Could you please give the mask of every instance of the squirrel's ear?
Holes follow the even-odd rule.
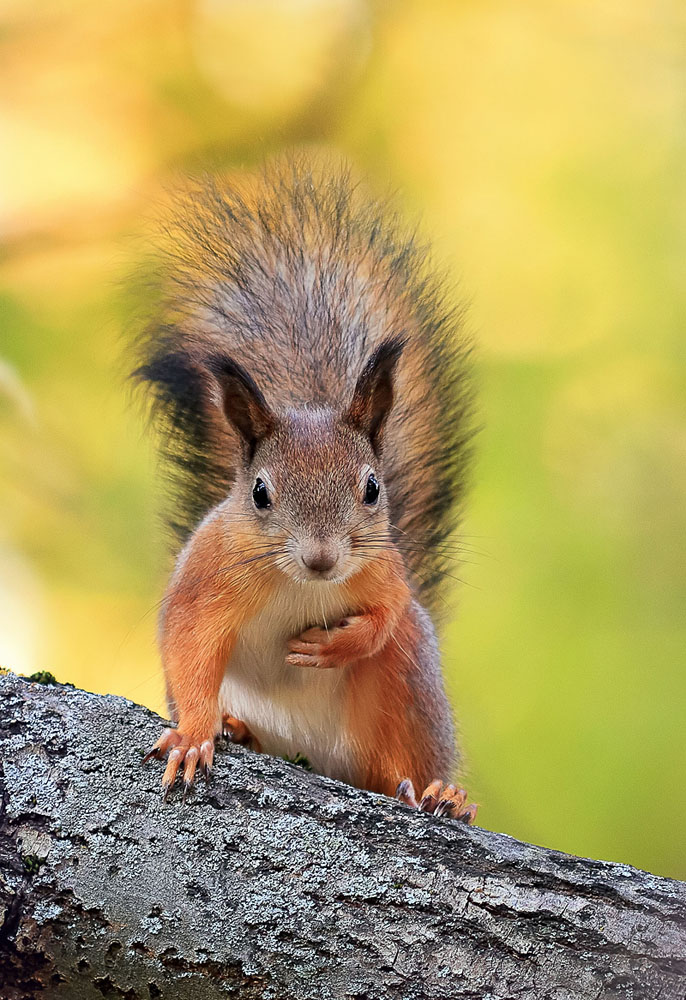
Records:
[[[393,403],[393,386],[395,369],[406,342],[402,338],[396,337],[383,341],[370,357],[358,379],[350,406],[344,418],[346,422],[369,437],[375,451],[379,451],[384,424]]]
[[[219,386],[221,404],[228,420],[240,434],[246,447],[248,459],[252,460],[258,443],[274,431],[276,424],[276,420],[263,395],[252,378],[244,368],[226,355],[213,355],[206,359],[206,366],[215,378]]]

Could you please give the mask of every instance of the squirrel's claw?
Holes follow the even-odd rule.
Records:
[[[467,796],[464,789],[458,789],[454,784],[444,784],[438,779],[429,784],[418,802],[415,793],[414,787],[410,779],[403,779],[398,786],[396,792],[397,799],[410,807],[424,812],[428,812],[438,817],[443,816],[455,819],[468,825],[474,822],[477,812],[478,806],[473,803],[465,806]]]
[[[163,800],[168,801],[182,765],[183,771],[184,802],[193,785],[197,766],[208,777],[211,770],[214,752],[214,742],[211,738],[203,741],[195,741],[174,729],[166,729],[155,745],[143,758],[144,762],[154,759],[160,759],[168,752],[167,762],[162,779]]]
[[[177,729],[167,728],[154,746],[143,758],[144,763],[154,759],[161,759],[167,754],[167,761],[162,779],[163,800],[167,802],[180,774],[182,780],[183,802],[194,789],[196,773],[202,774],[208,784],[211,778],[214,753],[214,739],[199,740],[185,735]],[[260,752],[260,743],[252,734],[245,723],[228,714],[222,718],[222,734],[233,742],[248,745]]]
[[[343,629],[350,624],[351,619],[343,619],[330,628],[317,626],[309,628],[288,642],[288,654],[285,662],[293,666],[323,669],[340,666],[340,658],[335,655],[335,641]]]
[[[332,658],[324,656],[320,648],[313,645],[312,652],[291,652],[286,657],[286,663],[292,666],[319,669],[328,669],[335,668],[341,665]]]
[[[395,797],[399,801],[411,808],[418,809],[418,804],[415,795],[413,784],[410,779],[403,779],[397,787]]]
[[[165,728],[161,736],[151,749],[143,756],[142,763],[145,764],[154,759],[158,760],[162,759],[167,751],[178,743],[180,738],[176,730],[171,728]]]
[[[194,778],[197,765],[200,755],[200,750],[195,746],[191,746],[187,751],[184,760],[184,771],[183,775],[184,783],[184,797],[185,791],[193,785]]]
[[[307,630],[297,637],[290,640],[287,645],[288,651],[285,662],[292,666],[315,668],[323,668],[327,666],[334,666],[334,662],[326,662],[326,649],[330,642],[330,634],[323,629],[316,627]]]
[[[474,823],[478,809],[478,804],[472,803],[460,812],[455,818],[459,821],[463,822],[467,825],[471,825]]]
[[[285,660],[287,664],[292,667],[319,667],[319,662],[316,656],[311,653],[289,653]]]
[[[321,668],[325,666],[320,659],[315,653],[303,653],[291,652],[286,657],[286,663],[292,666],[311,668]]]
[[[428,785],[423,794],[418,807],[420,811],[434,813],[438,804],[443,783],[439,780],[435,780]]]
[[[315,668],[321,668],[330,664],[325,663],[323,655],[326,643],[315,637],[315,634],[325,636],[324,631],[315,628],[303,633],[300,637],[289,640],[287,647],[289,652],[286,657],[286,663],[292,666]],[[304,639],[309,634],[312,638]],[[329,665],[334,666],[333,662]]]
[[[456,817],[461,814],[466,798],[466,793],[464,789],[457,789],[455,785],[451,784],[447,784],[443,789],[441,793],[437,804],[434,810],[434,815],[439,816],[448,814]]]

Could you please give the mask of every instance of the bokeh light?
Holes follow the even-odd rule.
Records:
[[[138,303],[128,278],[145,259],[145,223],[185,171],[250,168],[272,153],[295,146],[330,148],[348,157],[377,191],[396,190],[409,219],[418,218],[470,308],[469,323],[479,342],[480,433],[473,489],[463,535],[467,551],[444,639],[446,673],[466,749],[466,776],[486,826],[578,854],[627,861],[663,874],[686,878],[686,669],[686,446],[684,356],[686,216],[686,8],[677,0],[524,0],[520,3],[435,0],[142,0],[45,0],[39,5],[13,0],[0,11],[0,230],[4,246],[0,303],[0,663],[20,671],[44,669],[92,691],[117,692],[161,710],[163,686],[155,648],[155,615],[168,566],[152,449],[122,379],[121,343]]]

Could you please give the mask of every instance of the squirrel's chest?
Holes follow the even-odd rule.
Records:
[[[311,625],[335,622],[351,610],[344,602],[343,590],[335,585],[299,584],[287,582],[264,609],[243,627],[226,670],[220,696],[223,711],[229,712],[244,721],[259,740],[265,752],[283,756],[305,755],[317,772],[349,781],[353,778],[354,766],[349,738],[345,728],[347,680],[347,668],[323,670],[294,667],[286,663],[287,641]]]

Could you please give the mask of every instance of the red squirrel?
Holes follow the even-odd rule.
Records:
[[[346,172],[291,158],[278,161],[247,181],[208,180],[188,191],[172,226],[158,320],[148,326],[138,343],[136,378],[147,386],[161,431],[162,450],[175,474],[174,523],[183,545],[162,604],[159,637],[172,721],[145,759],[168,757],[162,780],[165,799],[181,775],[186,795],[199,769],[208,778],[218,735],[271,754],[306,757],[315,771],[469,824],[477,809],[449,779],[457,760],[453,722],[442,678],[433,618],[446,572],[448,538],[455,526],[468,450],[470,406],[467,355],[459,314],[446,307],[440,283],[426,266],[427,254],[385,205],[366,197]]]

